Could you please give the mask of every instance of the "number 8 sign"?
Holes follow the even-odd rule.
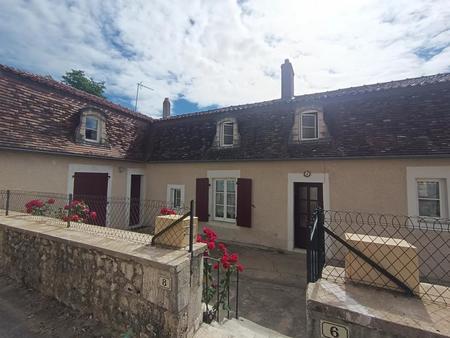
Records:
[[[326,321],[320,320],[321,326],[321,336],[325,338],[349,338],[349,331],[348,327],[338,324]]]

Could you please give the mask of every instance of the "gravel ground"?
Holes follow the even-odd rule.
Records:
[[[41,295],[36,291],[25,287],[0,272],[0,337],[16,338],[55,337],[81,337],[85,338],[98,337],[122,337],[122,334],[114,332],[97,321],[90,315],[83,315],[76,311],[63,305],[55,300]]]

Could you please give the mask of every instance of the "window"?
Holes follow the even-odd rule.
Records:
[[[218,220],[228,221],[231,222],[235,222],[236,216],[236,179],[215,179],[213,187],[214,193],[214,218]]]
[[[170,184],[168,185],[167,194],[167,200],[171,208],[177,209],[178,208],[182,208],[184,205],[184,185],[174,185]]]
[[[442,213],[442,193],[441,180],[417,180],[418,201],[419,211],[419,216],[432,217],[441,217]]]
[[[223,122],[222,125],[222,132],[221,145],[224,146],[233,146],[234,142],[234,123],[232,122]]]
[[[98,142],[99,140],[99,121],[96,117],[92,116],[86,116],[85,131],[85,139],[89,141],[93,141]]]
[[[317,139],[318,137],[318,116],[317,112],[306,112],[301,114],[301,127],[300,125],[301,133],[301,140],[310,140]]]

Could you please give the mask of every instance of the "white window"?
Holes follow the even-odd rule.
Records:
[[[85,140],[90,141],[99,142],[99,138],[100,134],[99,129],[99,119],[93,116],[86,116],[85,127]]]
[[[213,179],[213,185],[214,203],[213,205],[214,219],[224,221],[231,222],[235,222],[236,216],[236,178],[221,178],[219,179]]]
[[[224,122],[222,123],[221,134],[221,146],[233,146],[234,142],[234,123],[232,122]]]
[[[418,202],[418,206],[419,216],[430,217],[438,217],[438,218],[443,216],[443,209],[445,208],[443,195],[444,187],[443,180],[433,179],[418,179],[417,182]]]
[[[301,140],[310,140],[317,139],[318,137],[318,116],[317,112],[305,112],[301,114],[300,124],[301,134]]]
[[[184,185],[177,185],[169,184],[167,190],[167,203],[168,201],[170,207],[175,209],[184,207]]]

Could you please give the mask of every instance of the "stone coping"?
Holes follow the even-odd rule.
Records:
[[[422,301],[434,303],[439,303],[443,305],[447,305],[450,304],[450,288],[446,286],[421,282],[420,281],[417,294]],[[326,265],[323,269],[322,274],[322,278],[340,284],[346,284],[345,269],[340,267]]]
[[[405,296],[397,292],[392,292],[375,288],[350,284],[339,284],[322,279],[314,283],[309,283],[307,290],[307,302],[308,312],[312,311],[326,314],[327,317],[340,319],[340,320],[405,337],[450,337],[450,307],[440,304],[423,302],[418,298]]]
[[[353,233],[345,233],[345,241],[363,242],[365,244],[369,244],[384,245],[392,247],[413,248],[417,248],[406,241],[402,239],[390,238],[370,235],[366,235]]]
[[[34,219],[24,219],[23,214],[17,213],[11,213],[10,216],[0,216],[0,227],[12,228],[13,230],[27,233],[49,239],[70,243],[73,245],[90,249],[98,249],[112,255],[126,259],[132,259],[146,265],[153,266],[160,269],[174,269],[174,271],[179,271],[190,262],[189,258],[190,254],[186,248],[176,250],[151,246],[120,238],[112,238],[106,234],[102,234],[102,231],[94,232],[86,231],[80,227],[67,228],[63,223],[58,224],[50,219],[46,220],[43,217],[38,220]],[[206,246],[200,243],[194,243],[194,255],[198,255]],[[91,224],[90,227],[96,227]]]

